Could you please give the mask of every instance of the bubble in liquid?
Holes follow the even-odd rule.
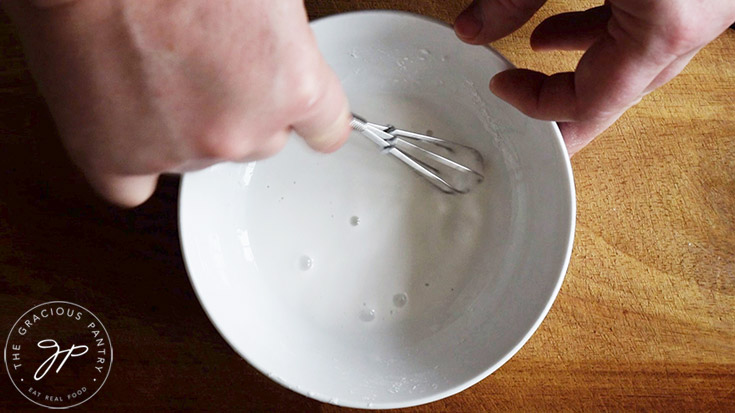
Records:
[[[370,322],[374,320],[375,318],[375,309],[364,308],[360,311],[359,318],[360,320],[364,322]]]
[[[408,297],[406,293],[398,293],[393,296],[393,303],[395,306],[400,308],[405,306],[406,305],[408,301]]]
[[[302,271],[306,271],[312,268],[313,264],[313,260],[308,256],[302,256],[299,261],[299,266]]]
[[[357,216],[352,216],[350,220],[350,224],[353,226],[358,226],[360,222],[360,218]]]

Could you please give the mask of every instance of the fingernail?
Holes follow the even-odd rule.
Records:
[[[498,94],[497,91],[498,83],[497,76],[493,76],[490,81],[489,86],[490,91],[493,93],[497,95]]]
[[[455,31],[460,38],[467,40],[473,40],[479,34],[482,29],[483,25],[482,21],[476,16],[475,10],[476,6],[473,5],[461,13],[457,18],[454,25]]]
[[[496,78],[497,77],[493,76],[490,81],[489,86],[491,90],[495,87],[496,83],[497,83]]]

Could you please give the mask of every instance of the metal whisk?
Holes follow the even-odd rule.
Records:
[[[377,144],[384,152],[393,155],[416,171],[443,192],[453,194],[463,194],[468,192],[483,180],[484,161],[481,154],[475,149],[468,146],[425,135],[398,129],[390,125],[381,125],[369,122],[354,114],[350,124],[353,130],[357,131]]]

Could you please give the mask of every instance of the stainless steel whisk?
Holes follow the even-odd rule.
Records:
[[[443,192],[453,194],[465,194],[484,180],[484,161],[482,155],[474,148],[434,137],[398,129],[390,125],[381,125],[369,122],[353,113],[353,118],[350,124],[353,130],[357,131],[377,144],[384,152],[394,156],[409,166]]]

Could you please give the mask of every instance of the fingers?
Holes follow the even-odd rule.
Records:
[[[351,130],[349,124],[352,117],[344,92],[338,78],[330,68],[324,63],[322,72],[318,77],[326,80],[320,92],[316,93],[308,104],[308,108],[302,118],[292,124],[294,131],[303,138],[310,147],[318,151],[327,153],[335,151],[344,144]]]
[[[567,151],[570,157],[577,153],[597,136],[603,132],[615,122],[621,115],[622,115],[622,111],[621,113],[610,117],[607,119],[600,121],[574,122],[562,122],[558,124],[563,137]]]
[[[455,21],[454,28],[458,37],[465,42],[473,44],[485,44],[510,34],[521,26],[544,4],[546,0],[474,0],[472,4],[459,15]]]
[[[700,49],[697,49],[678,58],[671,63],[662,71],[654,79],[646,88],[644,92],[647,94],[666,83],[681,72],[689,62]]]
[[[579,120],[573,109],[576,105],[576,96],[574,92],[574,73],[561,73],[548,76],[544,74],[524,69],[517,69],[499,73],[492,79],[490,87],[494,94],[517,108],[522,112],[536,119],[560,121],[559,126],[570,157],[580,150],[595,137],[609,127],[622,113],[612,114],[603,119]]]
[[[541,73],[523,69],[517,69],[499,73],[493,78],[490,85],[491,91],[499,97],[517,108],[526,115],[539,119],[558,121],[570,157],[584,147],[594,138],[610,126],[622,113],[614,114],[601,119],[580,120],[574,109],[578,103],[574,89],[574,74],[569,72],[556,74],[549,76]]]
[[[579,12],[562,13],[548,18],[538,25],[531,36],[531,45],[534,50],[586,50],[599,38],[605,33],[611,14],[609,6],[602,6]]]
[[[490,88],[493,93],[515,107],[528,116],[544,120],[569,121],[574,120],[575,115],[573,109],[576,104],[576,99],[573,73],[561,73],[548,76],[542,73],[524,69],[513,69],[499,73],[491,79]]]
[[[663,71],[670,66],[678,70],[675,55],[668,58],[650,56],[620,39],[616,39],[605,33],[586,51],[574,73],[562,73],[549,76],[529,70],[516,69],[500,73],[491,80],[490,88],[496,95],[510,103],[528,116],[540,119],[573,122],[562,127],[571,152],[578,150],[609,126],[628,108],[638,102]]]
[[[97,192],[108,201],[122,207],[134,207],[143,203],[154,193],[159,175],[155,174],[151,175],[133,175],[97,174],[87,173],[87,178],[93,188]]]

